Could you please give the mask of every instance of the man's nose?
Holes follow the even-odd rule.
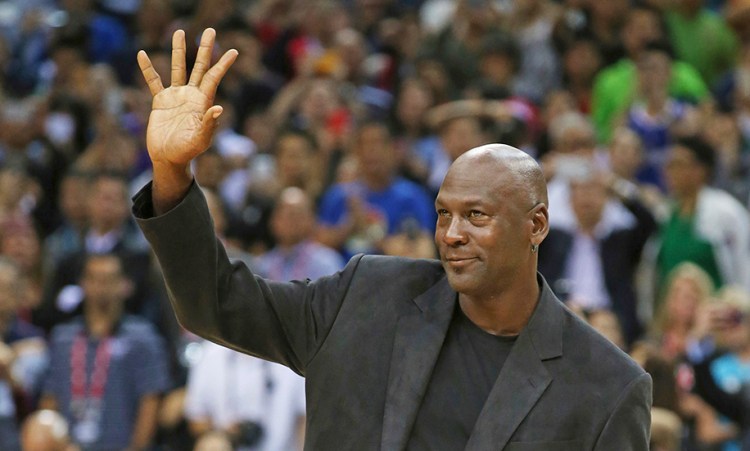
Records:
[[[466,243],[466,234],[463,222],[463,218],[453,216],[447,225],[444,230],[443,237],[443,241],[450,246],[454,246]]]

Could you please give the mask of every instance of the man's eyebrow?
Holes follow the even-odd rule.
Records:
[[[488,203],[487,199],[482,199],[484,198],[476,197],[478,198],[462,199],[457,200],[453,203],[459,205],[463,208],[477,208],[475,207],[483,208],[487,208]],[[435,199],[435,206],[437,207],[445,204],[439,200],[441,199]]]

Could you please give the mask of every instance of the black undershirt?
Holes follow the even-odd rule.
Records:
[[[470,321],[457,304],[442,348],[414,424],[407,447],[408,451],[433,450],[464,450],[478,417],[508,355],[517,337],[500,337],[487,333]]]

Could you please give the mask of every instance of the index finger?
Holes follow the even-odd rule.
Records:
[[[213,102],[214,97],[219,83],[236,59],[238,55],[238,51],[234,49],[230,49],[222,55],[219,61],[206,72],[200,83],[199,89]]]
[[[155,96],[164,89],[161,79],[159,75],[154,68],[148,56],[145,51],[142,50],[137,53],[137,60],[142,73],[152,95]]]

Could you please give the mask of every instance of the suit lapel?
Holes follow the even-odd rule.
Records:
[[[493,449],[503,449],[519,425],[535,405],[553,379],[544,365],[543,360],[562,356],[562,333],[563,321],[562,306],[552,293],[545,281],[540,277],[541,294],[538,304],[527,325],[519,336],[492,389],[476,423],[466,448],[467,451],[475,451]]]
[[[405,448],[420,405],[445,338],[455,306],[456,295],[444,277],[440,282],[414,300],[416,306],[413,311],[402,316],[397,324],[391,360],[384,415],[381,449],[398,450]]]

